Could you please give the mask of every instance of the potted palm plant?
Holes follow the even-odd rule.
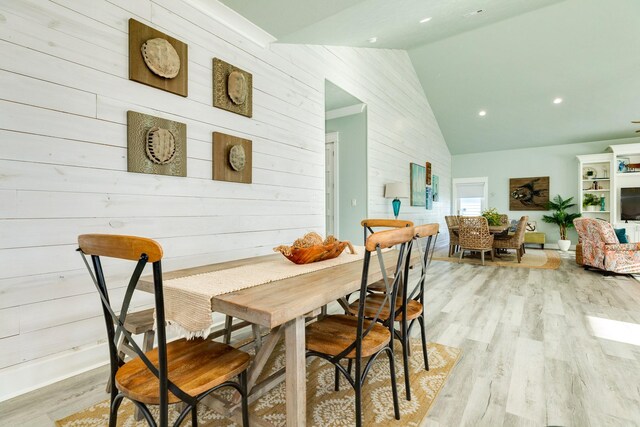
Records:
[[[564,200],[559,194],[554,199],[547,204],[547,209],[552,210],[553,211],[552,215],[543,215],[542,220],[547,223],[558,225],[560,236],[558,243],[560,250],[567,251],[571,245],[571,241],[567,239],[567,230],[574,226],[573,220],[581,216],[579,213],[569,213],[568,210],[576,206],[576,204],[572,203],[573,197]]]

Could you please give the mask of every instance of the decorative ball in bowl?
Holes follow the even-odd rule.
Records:
[[[352,245],[349,241],[339,241],[333,236],[329,236],[324,240],[315,231],[307,234],[302,238],[297,240],[290,246],[282,245],[274,248],[274,251],[282,253],[285,257],[296,264],[306,264],[314,262],[322,261],[338,257],[347,246],[352,254],[356,253]]]

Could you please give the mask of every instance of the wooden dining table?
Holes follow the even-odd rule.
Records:
[[[269,328],[271,332],[264,340],[253,361],[248,373],[249,390],[255,390],[256,382],[281,336],[284,333],[285,347],[286,417],[287,426],[305,426],[306,420],[305,319],[307,315],[318,313],[320,308],[360,289],[363,266],[362,258],[355,261],[330,267],[312,272],[224,294],[211,297],[211,310]],[[163,272],[164,280],[179,278],[267,261],[283,255],[273,254],[173,271]],[[393,272],[398,254],[396,250],[390,250],[383,253],[384,263],[389,275]],[[378,261],[372,261],[369,270],[369,284],[378,281],[383,277]],[[152,278],[143,277],[138,284],[138,289],[153,292]],[[418,262],[415,254],[411,261]]]

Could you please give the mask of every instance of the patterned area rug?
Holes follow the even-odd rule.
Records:
[[[510,250],[509,253],[501,254],[492,263],[489,253],[485,253],[485,265],[490,266],[545,269],[558,269],[561,263],[561,258],[558,250],[544,250],[527,248],[526,251],[519,264],[514,250]],[[459,258],[459,252],[455,253],[453,257],[447,257],[447,249],[438,251],[433,255],[433,260],[450,262],[455,263],[463,263],[477,265],[482,265],[481,259],[479,253],[472,253],[469,251],[465,251],[465,256],[461,261]]]
[[[381,355],[375,362],[368,375],[363,391],[363,424],[367,426],[418,426],[425,416],[459,358],[462,350],[434,343],[428,343],[430,371],[425,371],[419,338],[413,340],[410,362],[412,401],[405,400],[404,380],[401,348],[396,344],[396,370],[401,416],[401,421],[394,420],[389,373],[389,364],[386,355]],[[307,361],[307,425],[322,427],[345,427],[355,425],[354,391],[342,377],[340,391],[334,391],[334,368],[325,360],[310,357]],[[250,412],[256,415],[262,425],[285,426],[285,385],[282,383],[250,405]],[[106,400],[56,422],[58,427],[91,427],[108,425],[109,402]],[[199,426],[240,426],[233,420],[229,420],[203,405],[199,405]],[[118,427],[142,427],[147,425],[145,421],[135,422],[133,415],[133,404],[125,399],[119,410]],[[264,372],[263,377],[276,372],[284,366],[285,360],[283,345],[279,344]],[[223,400],[228,400],[232,394],[229,389],[220,391],[217,396]],[[170,423],[177,418],[178,412],[170,407]],[[187,419],[182,426],[192,425]]]

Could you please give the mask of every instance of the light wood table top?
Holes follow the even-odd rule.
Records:
[[[221,295],[211,296],[211,311],[219,312],[270,328],[283,324],[290,320],[310,312],[360,288],[363,262],[359,260],[305,274],[264,284]],[[202,266],[163,273],[163,280],[173,279],[267,261],[274,258],[282,257],[281,253]],[[392,250],[383,253],[384,261],[389,273],[393,271],[398,252]],[[372,260],[369,270],[369,283],[383,278],[377,261]],[[154,290],[151,276],[145,276],[139,281],[138,288],[150,292]]]

